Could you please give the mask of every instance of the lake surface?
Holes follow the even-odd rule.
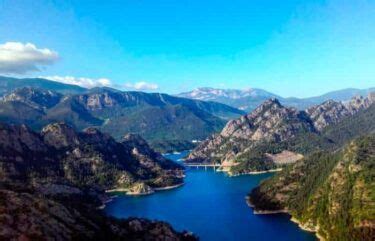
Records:
[[[173,225],[176,230],[189,230],[199,236],[201,241],[236,241],[245,240],[274,241],[316,241],[314,234],[303,231],[295,224],[290,221],[290,217],[286,214],[254,215],[252,209],[246,204],[245,195],[262,180],[274,174],[249,175],[236,177],[227,177],[224,173],[216,172],[210,168],[206,170],[203,168],[197,169],[189,167],[186,171],[185,185],[179,188],[160,192],[146,196],[119,196],[105,208],[106,214],[121,218],[133,216],[165,221]],[[176,161],[186,155],[186,153],[165,155]]]

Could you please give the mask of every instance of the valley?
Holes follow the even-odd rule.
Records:
[[[344,102],[329,100],[302,110],[283,105],[278,99],[270,98],[247,114],[240,110],[223,104],[181,98],[159,93],[126,92],[108,88],[78,89],[74,87],[57,85],[52,91],[39,86],[11,89],[0,100],[0,191],[6,200],[0,204],[3,211],[1,224],[4,228],[3,237],[11,239],[23,235],[39,238],[46,233],[57,239],[86,240],[102,237],[139,239],[206,240],[268,240],[277,235],[280,240],[315,240],[315,235],[322,240],[370,240],[373,235],[373,170],[374,154],[373,135],[375,128],[375,95],[371,93],[364,97],[356,96]],[[54,225],[63,226],[61,232],[50,232]],[[36,220],[32,213],[46,216],[44,220]],[[157,151],[169,151],[175,154],[162,155]],[[69,217],[70,222],[60,221],[64,215]],[[24,233],[20,231],[30,226],[35,227]],[[21,214],[8,219],[12,212]],[[45,210],[52,206],[55,214]],[[199,205],[195,204],[197,196],[201,201]],[[47,81],[38,79],[34,83]],[[77,227],[71,223],[81,223]],[[98,228],[105,225],[109,228]]]

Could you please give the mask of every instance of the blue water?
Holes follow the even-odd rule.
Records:
[[[311,241],[316,240],[315,236],[311,233],[300,230],[297,225],[291,222],[289,216],[285,214],[261,215],[254,215],[251,208],[246,203],[245,198],[246,194],[262,180],[273,174],[250,175],[235,177],[228,177],[221,173],[215,172],[211,169],[206,170],[202,168],[201,169],[189,168],[186,173],[185,185],[176,189],[158,192],[152,195],[135,197],[127,196],[119,196],[112,202],[108,204],[105,210],[108,214],[116,217],[123,218],[133,216],[166,221],[171,224],[178,231],[187,230],[191,231],[197,235],[204,241],[228,241],[253,240],[266,241],[270,240],[287,241]],[[168,155],[169,158],[176,160],[187,154],[185,153]]]

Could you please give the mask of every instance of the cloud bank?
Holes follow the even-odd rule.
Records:
[[[128,83],[124,84],[124,87],[127,88],[137,90],[155,90],[159,88],[159,86],[158,85],[154,83],[150,83],[142,81],[140,82],[132,83]]]
[[[65,76],[61,76],[55,75],[53,76],[39,76],[39,78],[42,78],[50,80],[67,84],[77,85],[85,88],[102,87],[107,87],[120,88],[120,89],[124,88],[132,90],[143,91],[152,90],[156,90],[160,87],[157,84],[153,83],[144,82],[144,81],[133,83],[118,84],[112,83],[111,79],[105,78],[91,78],[83,77]]]
[[[39,71],[41,66],[52,65],[59,57],[58,53],[47,48],[41,49],[37,48],[34,44],[30,43],[11,42],[7,42],[0,45],[0,73],[11,74],[24,74],[33,71]]]
[[[63,76],[40,76],[40,78],[43,78],[67,84],[79,85],[79,86],[87,88],[99,87],[110,86],[112,85],[111,81],[107,78],[100,78],[96,79],[83,77]]]

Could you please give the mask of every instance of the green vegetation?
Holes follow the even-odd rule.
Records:
[[[375,105],[373,104],[368,108],[359,112],[356,115],[345,118],[337,124],[326,127],[321,133],[302,131],[293,138],[280,142],[273,141],[265,142],[261,142],[247,150],[237,161],[242,161],[247,162],[235,168],[237,172],[241,172],[240,168],[242,167],[249,170],[249,164],[252,163],[260,170],[266,170],[271,167],[262,153],[278,153],[284,150],[288,150],[306,155],[310,155],[316,152],[325,150],[328,151],[334,151],[358,136],[374,133],[375,127]],[[257,162],[254,161],[254,155],[256,158]],[[262,166],[262,161],[263,159],[264,166]]]
[[[150,142],[150,146],[157,151],[163,153],[170,153],[176,151],[181,151],[194,149],[193,148],[197,145],[191,142],[193,141],[188,140],[184,141],[185,140],[155,140]]]
[[[360,138],[347,145],[343,150],[335,152],[321,152],[313,154],[303,160],[285,169],[253,190],[250,195],[250,201],[257,210],[272,210],[287,209],[304,227],[318,231],[319,235],[329,240],[373,240],[375,233],[375,158],[375,135]]]
[[[228,119],[237,117],[245,112],[222,104],[175,97],[164,94],[136,92],[134,91],[124,92],[108,88],[95,88],[79,94],[63,95],[41,89],[25,88],[13,90],[12,95],[0,102],[1,113],[0,120],[9,123],[26,124],[36,130],[50,123],[63,121],[78,130],[94,126],[120,140],[125,135],[129,133],[139,134],[162,152],[180,150],[187,147],[191,149],[192,145],[187,144],[193,140],[203,140],[213,133],[217,132],[223,128]],[[39,80],[30,80],[30,83],[38,82],[41,87],[49,81]],[[51,101],[46,101],[47,92],[57,98],[50,97]],[[69,86],[60,86],[59,90],[69,90]],[[0,89],[2,79],[0,77]]]

